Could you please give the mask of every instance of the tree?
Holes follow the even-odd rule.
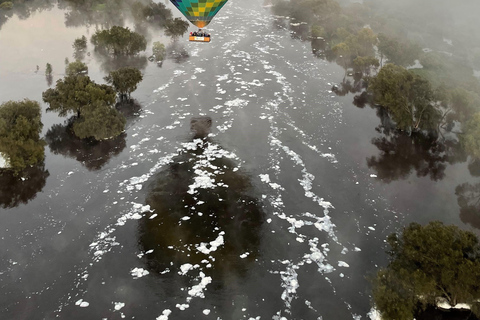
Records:
[[[47,63],[46,66],[45,75],[47,76],[51,76],[52,74],[52,67],[50,63]]]
[[[72,46],[73,47],[75,51],[81,51],[86,49],[87,47],[87,39],[83,34],[81,38],[76,38]]]
[[[415,314],[430,305],[435,305],[436,298],[445,298],[452,307],[459,303],[472,304],[472,310],[476,315],[480,315],[479,303],[480,293],[480,247],[478,239],[472,232],[464,231],[455,226],[446,226],[435,220],[424,227],[414,222],[404,229],[401,237],[395,233],[388,237],[388,242],[391,248],[389,265],[379,270],[373,284],[373,300],[383,319],[388,320],[411,320]]]
[[[469,154],[476,159],[480,159],[480,112],[475,113],[471,119],[466,122],[463,128],[464,134],[460,136],[460,140],[466,151]]]
[[[85,107],[81,117],[73,123],[73,130],[76,136],[82,139],[88,138],[92,138],[98,141],[115,137],[121,134],[124,130],[126,119],[116,110],[101,100],[97,100]]]
[[[322,26],[318,25],[313,25],[311,28],[311,35],[313,38],[317,38],[319,37],[324,38],[326,35],[325,30]]]
[[[353,63],[356,69],[366,74],[369,74],[372,67],[376,70],[378,68],[380,64],[378,60],[378,59],[373,56],[359,56],[353,60]]]
[[[380,70],[377,76],[371,79],[368,90],[373,93],[375,103],[382,105],[386,108],[399,129],[409,131],[437,129],[441,115],[434,103],[434,93],[429,82],[421,77],[400,66],[392,64],[388,64]]]
[[[79,75],[75,76],[73,75],[57,81],[56,87],[47,90],[42,94],[44,102],[50,104],[46,111],[53,111],[58,112],[60,116],[64,117],[71,113],[75,113],[79,117],[82,115],[83,108],[99,100],[110,106],[115,103],[115,92],[111,86],[95,84],[88,76]]]
[[[166,22],[165,27],[165,35],[169,36],[170,37],[175,41],[179,38],[178,37],[182,36],[188,31],[189,23],[180,18],[176,18],[174,19],[170,19]]]
[[[143,77],[141,73],[138,69],[130,67],[125,67],[119,69],[115,71],[111,71],[108,76],[104,78],[107,83],[112,85],[117,93],[119,94],[121,99],[127,96],[130,97],[131,92],[135,91],[138,83],[142,81]]]
[[[6,159],[10,168],[16,173],[28,167],[43,161],[44,157],[44,147],[45,143],[39,136],[43,125],[41,121],[41,109],[39,103],[31,100],[26,99],[22,101],[9,101],[0,105],[0,152]]]
[[[155,57],[156,62],[163,61],[165,58],[166,48],[165,50],[165,45],[159,42],[154,42],[153,45],[153,54]]]
[[[76,62],[69,63],[66,67],[66,74],[67,76],[71,76],[84,75],[88,73],[88,66],[84,63],[80,61],[74,61]]]
[[[332,48],[332,50],[337,56],[342,58],[343,66],[345,69],[346,71],[347,67],[347,59],[346,61],[347,55],[349,59],[350,58],[351,50],[349,46],[344,42],[343,42],[336,45]]]
[[[111,29],[98,31],[91,37],[91,41],[97,50],[105,51],[107,53],[115,56],[126,55],[135,55],[146,49],[147,42],[144,36],[129,30],[131,29],[117,26],[113,26]]]
[[[378,46],[377,46],[381,56],[381,66],[383,63],[383,57],[386,57],[390,63],[393,63],[405,67],[414,64],[415,60],[419,58],[421,51],[421,49],[418,44],[406,41],[401,41],[397,39],[389,37],[382,33],[378,34]]]

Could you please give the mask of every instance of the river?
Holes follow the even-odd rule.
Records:
[[[47,112],[40,94],[48,88],[44,73],[45,63],[52,63],[55,81],[62,77],[65,57],[71,59],[73,39],[95,32],[95,25],[65,27],[64,11],[54,7],[21,20],[14,16],[0,28],[0,101],[32,99],[42,103],[44,128],[42,133],[47,139],[45,166],[31,171],[27,178],[2,178],[0,217],[1,258],[0,263],[0,318],[5,319],[352,319],[370,319],[371,306],[369,278],[387,262],[385,238],[412,221],[423,223],[436,219],[478,232],[460,219],[455,187],[466,182],[475,182],[464,161],[453,165],[441,161],[420,159],[413,163],[393,157],[387,158],[371,140],[383,137],[375,128],[380,122],[374,109],[354,107],[352,94],[337,96],[330,89],[344,77],[340,66],[315,57],[309,42],[296,39],[257,1],[229,1],[208,28],[213,40],[208,44],[177,41],[190,55],[181,59],[167,59],[160,68],[152,62],[138,61],[145,78],[132,95],[140,107],[129,115],[125,135],[95,146],[71,140],[65,132],[64,119]],[[100,83],[111,66],[93,53],[85,58],[91,78]],[[150,31],[150,40],[170,41],[159,31]]]

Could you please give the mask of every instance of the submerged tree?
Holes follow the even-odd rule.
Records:
[[[76,38],[72,46],[76,51],[85,50],[87,47],[87,39],[83,34],[81,38]]]
[[[179,38],[178,37],[182,36],[188,31],[189,23],[180,18],[174,18],[176,19],[171,19],[166,22],[165,27],[165,35],[169,36],[170,37],[175,41]]]
[[[138,69],[129,67],[125,67],[119,69],[115,71],[111,71],[108,76],[104,78],[107,83],[112,85],[122,100],[127,97],[130,98],[130,94],[137,89],[138,83],[142,81],[143,77],[141,73]]]
[[[110,29],[98,31],[91,37],[91,41],[94,45],[96,49],[104,51],[115,56],[125,55],[129,56],[138,54],[140,51],[144,51],[146,48],[147,42],[144,36],[129,30],[131,29],[117,26],[114,26]]]
[[[158,62],[163,61],[165,58],[166,50],[165,45],[158,41],[153,43],[153,48],[152,50],[155,57],[155,61]]]
[[[95,83],[87,76],[68,76],[63,79],[58,80],[55,88],[49,89],[43,92],[43,101],[49,104],[47,111],[54,111],[59,113],[59,116],[66,117],[69,113],[73,113],[80,117],[84,107],[98,100],[104,101],[108,105],[113,105],[115,102],[115,93],[112,87],[107,85],[100,85]]]
[[[467,121],[463,128],[464,134],[460,136],[460,140],[464,146],[466,152],[476,159],[480,159],[480,112],[476,112],[471,119]]]
[[[115,91],[110,85],[101,85],[94,83],[88,76],[76,75],[72,75],[58,81],[55,89],[49,89],[43,93],[43,100],[50,105],[47,111],[54,111],[58,112],[60,116],[66,116],[72,112],[75,116],[73,126],[73,131],[77,137],[84,138],[92,138],[96,140],[100,140],[110,138],[117,136],[123,132],[125,123],[124,117],[114,108],[115,98]]]
[[[7,161],[8,165],[14,172],[18,172],[28,167],[35,165],[44,160],[44,147],[45,143],[39,136],[43,125],[41,121],[41,109],[38,102],[26,99],[22,101],[9,101],[0,105],[0,152]]]
[[[434,96],[434,92],[429,82],[421,77],[400,66],[392,64],[388,64],[381,69],[376,77],[372,78],[369,84],[369,91],[373,93],[374,99],[376,103],[386,108],[399,129],[409,131],[436,129],[442,115],[434,104],[436,100]]]
[[[388,62],[391,63],[406,67],[414,64],[415,60],[419,58],[421,53],[421,48],[415,43],[404,41],[394,38],[392,38],[382,33],[378,34],[378,50],[381,56],[381,66],[383,63],[383,57],[387,58]]]
[[[76,62],[69,63],[66,67],[66,74],[67,76],[71,76],[84,75],[88,73],[88,67],[85,63],[78,61],[74,61]]]
[[[373,300],[383,319],[388,320],[411,320],[417,312],[435,304],[438,298],[446,299],[450,305],[454,306],[459,303],[466,303],[472,305],[472,310],[478,317],[480,313],[480,285],[480,245],[477,237],[473,233],[461,230],[455,226],[445,226],[440,222],[436,221],[424,226],[414,223],[405,228],[402,235],[393,234],[388,237],[388,242],[391,246],[390,257],[390,262],[387,268],[379,270],[374,280],[373,293]]]
[[[82,139],[88,138],[92,138],[98,141],[115,137],[121,134],[124,130],[126,120],[124,116],[120,114],[117,110],[108,105],[103,101],[98,100],[86,106],[85,107],[81,117],[73,123],[73,130],[76,136]]]

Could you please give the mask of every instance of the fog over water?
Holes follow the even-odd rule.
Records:
[[[209,26],[212,43],[191,43],[180,37],[176,50],[188,51],[188,57],[168,58],[161,67],[144,59],[134,61],[145,76],[133,94],[137,107],[127,115],[127,131],[115,139],[94,144],[76,140],[65,130],[65,119],[47,111],[40,94],[48,88],[44,70],[47,62],[53,65],[53,84],[64,76],[65,56],[73,61],[72,40],[85,35],[89,38],[96,30],[96,25],[65,27],[65,11],[55,6],[23,20],[14,15],[0,26],[0,102],[27,98],[41,102],[43,135],[47,142],[44,166],[30,170],[23,179],[0,175],[0,318],[5,319],[321,319],[369,319],[371,310],[370,284],[366,279],[387,263],[385,237],[413,221],[423,224],[436,219],[479,234],[480,223],[475,212],[462,211],[457,202],[456,187],[465,183],[479,183],[469,162],[448,163],[432,141],[405,142],[401,137],[386,145],[379,129],[381,115],[373,108],[357,108],[353,103],[353,94],[338,96],[331,91],[333,84],[343,81],[344,69],[313,54],[311,43],[297,38],[257,1],[229,1]],[[89,66],[89,76],[99,84],[115,65],[95,54],[90,42],[84,62]],[[145,58],[150,54],[153,41],[171,42],[160,29],[148,32],[149,44]]]

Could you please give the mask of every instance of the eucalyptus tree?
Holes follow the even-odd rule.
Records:
[[[139,82],[143,81],[143,76],[141,72],[137,69],[132,67],[125,67],[111,72],[104,78],[107,83],[112,85],[115,90],[119,95],[122,101],[126,97],[130,98],[131,92],[135,91]]]
[[[387,267],[379,270],[373,282],[373,302],[384,320],[410,320],[414,318],[415,314],[429,306],[434,306],[438,298],[443,298],[452,306],[461,303],[470,304],[476,316],[480,316],[480,286],[480,246],[479,241],[474,233],[461,230],[455,226],[447,226],[437,220],[425,226],[413,223],[404,229],[401,235],[394,233],[388,237],[390,262]]]
[[[0,152],[7,161],[9,168],[15,172],[18,172],[26,168],[40,163],[44,158],[44,140],[39,137],[43,126],[41,119],[41,110],[39,102],[26,99],[22,101],[8,101],[0,105]]]
[[[147,42],[144,36],[133,31],[126,27],[113,26],[112,28],[105,30],[98,30],[91,38],[91,42],[97,50],[103,51],[114,56],[128,56],[135,55],[146,49]]]
[[[441,114],[437,107],[434,92],[429,82],[423,78],[404,68],[393,64],[388,64],[381,69],[377,75],[370,80],[368,89],[373,95],[375,103],[385,107],[396,124],[398,129],[409,131],[428,130],[437,129],[440,121]]]

